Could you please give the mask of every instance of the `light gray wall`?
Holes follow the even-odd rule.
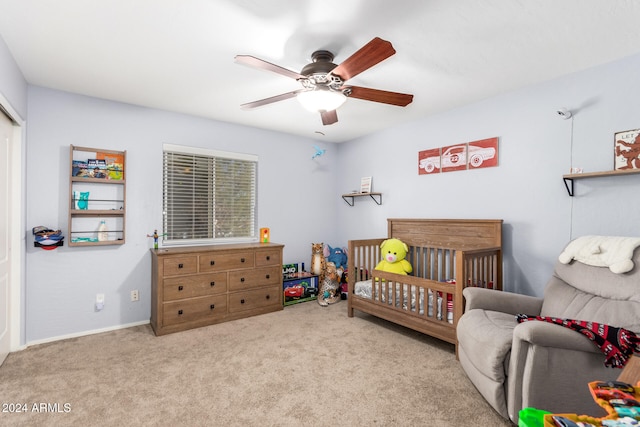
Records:
[[[270,227],[272,241],[285,244],[284,262],[309,262],[311,241],[333,241],[337,235],[332,226],[333,221],[327,209],[318,209],[318,201],[335,200],[334,167],[336,148],[334,144],[322,146],[328,150],[320,159],[312,160],[314,142],[286,135],[60,92],[39,87],[29,86],[29,108],[27,166],[27,234],[33,226],[67,229],[68,201],[69,144],[127,151],[127,224],[126,245],[92,248],[64,246],[51,252],[32,247],[27,248],[27,341],[31,342],[149,320],[150,313],[151,258],[149,252],[153,240],[145,236],[162,227],[161,203],[162,143],[168,143],[255,154],[259,156],[258,225]],[[105,309],[101,312],[93,311],[96,293],[105,293]],[[139,289],[140,302],[130,303],[130,292]]]
[[[311,160],[313,141],[254,129],[64,93],[38,87],[28,88],[27,237],[32,226],[44,225],[66,229],[68,189],[67,174],[69,144],[127,150],[127,244],[104,248],[63,248],[47,252],[29,246],[26,255],[27,343],[146,321],[150,312],[150,240],[145,235],[161,225],[161,144],[165,142],[258,154],[260,158],[259,177],[259,225],[272,227],[272,240],[285,244],[285,262],[307,261],[311,241],[323,241],[334,246],[346,245],[348,239],[385,236],[387,217],[470,218],[504,218],[505,289],[540,296],[557,256],[569,239],[586,234],[637,235],[640,200],[636,197],[640,175],[577,181],[575,198],[568,197],[561,178],[572,164],[588,171],[610,170],[613,163],[613,132],[640,127],[639,111],[640,87],[635,75],[640,65],[640,55],[628,59],[501,96],[343,144],[323,146],[328,152],[318,160]],[[417,175],[417,151],[496,136],[500,138],[499,167],[427,176]],[[384,193],[382,207],[367,199],[358,199],[353,208],[346,205],[338,195],[358,188],[361,176],[373,176],[373,189]],[[563,105],[575,111],[574,121],[557,119],[554,111]],[[106,309],[96,313],[92,307],[96,293],[106,293]],[[141,302],[129,303],[129,290],[139,289]],[[20,99],[20,82],[8,84]]]
[[[26,119],[27,111],[27,83],[18,67],[7,46],[3,39],[0,36],[0,92],[8,101],[13,109],[20,115],[23,120]]]
[[[510,93],[338,146],[338,156],[343,193],[353,188],[362,176],[373,176],[374,190],[383,192],[384,205],[378,206],[369,201],[358,201],[353,208],[343,207],[340,212],[340,231],[344,239],[385,236],[387,217],[466,218],[503,218],[505,289],[540,296],[559,253],[569,240],[581,235],[596,234],[640,236],[640,175],[575,181],[576,197],[569,197],[560,176],[569,172],[571,166],[583,168],[585,172],[613,170],[613,133],[640,127],[640,82],[636,75],[640,69],[640,54],[627,59]],[[436,175],[417,175],[418,151],[482,139],[499,136],[499,167],[444,173]],[[562,120],[554,113],[561,106],[574,111],[574,120]]]

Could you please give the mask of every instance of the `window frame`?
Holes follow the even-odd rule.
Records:
[[[257,155],[244,153],[231,152],[164,143],[162,157],[162,217],[163,231],[162,246],[189,246],[255,242],[259,241],[258,222],[258,175],[259,159]],[[253,222],[250,226],[250,234],[246,236],[216,237],[214,227],[211,237],[203,238],[190,237],[183,239],[167,237],[168,211],[167,199],[168,185],[176,185],[172,183],[168,183],[167,153],[205,158],[209,159],[213,158],[244,161],[254,163],[252,194],[250,210],[252,211]],[[208,220],[213,224],[215,215],[213,209],[208,207]],[[215,183],[208,189],[212,198],[215,193]]]

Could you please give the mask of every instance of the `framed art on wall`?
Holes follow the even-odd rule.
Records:
[[[631,130],[615,133],[614,138],[614,170],[640,169],[640,128]]]

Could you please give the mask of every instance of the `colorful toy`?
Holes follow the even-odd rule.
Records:
[[[329,245],[325,245],[324,251],[324,255],[328,263],[329,262],[333,262],[337,268],[347,268],[347,257],[346,252],[347,252],[346,248],[333,248]]]
[[[325,307],[341,300],[341,293],[339,287],[339,272],[334,263],[330,262],[326,262],[326,267],[324,280],[320,283],[320,289],[317,298],[319,305]]]
[[[383,260],[378,263],[374,269],[399,274],[406,275],[412,272],[412,266],[405,258],[408,251],[408,247],[405,243],[398,239],[391,238],[383,241],[380,246]]]
[[[154,230],[153,234],[151,235],[147,234],[147,237],[153,237],[154,239],[154,249],[158,249],[158,238],[161,236],[166,236],[166,233],[158,234],[157,230]]]
[[[319,283],[322,284],[324,280],[325,273],[326,267],[326,261],[323,248],[325,244],[321,243],[312,243],[312,251],[310,268],[310,272],[314,275],[319,276]]]

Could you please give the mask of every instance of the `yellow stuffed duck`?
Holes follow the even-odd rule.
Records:
[[[412,266],[405,258],[408,251],[408,246],[399,239],[392,238],[383,241],[380,245],[383,259],[376,265],[375,269],[378,270],[399,274],[406,275],[412,272]]]

